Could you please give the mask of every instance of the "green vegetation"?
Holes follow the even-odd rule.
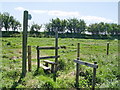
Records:
[[[119,85],[119,79],[120,75],[118,72],[118,40],[111,40],[85,39],[65,38],[59,38],[59,46],[66,46],[66,49],[60,49],[59,52],[59,56],[60,54],[57,76],[57,80],[55,83],[53,80],[53,74],[50,73],[46,74],[40,67],[40,71],[36,71],[37,67],[36,62],[36,51],[35,47],[32,47],[32,70],[31,72],[27,72],[27,74],[25,78],[20,79],[20,76],[22,68],[22,39],[21,37],[17,37],[7,38],[3,37],[1,43],[2,41],[2,68],[0,68],[2,73],[2,76],[0,82],[2,86],[1,87],[5,89],[6,88],[75,88],[75,64],[72,60],[76,59],[77,53],[76,47],[77,49],[77,43],[80,43],[80,58],[81,60],[93,63],[95,61],[97,61],[99,67],[98,67],[97,71],[96,80],[97,80],[96,84],[96,88],[120,88]],[[92,68],[85,66],[81,65],[80,68],[80,78],[79,83],[80,87],[85,88],[91,88],[92,72]],[[35,46],[54,46],[54,38],[44,38],[28,37],[28,45]],[[45,56],[54,55],[54,51],[52,50],[46,51],[48,50],[42,50],[40,55]],[[106,43],[110,41],[110,47],[109,54],[107,57],[106,52]],[[53,60],[55,59],[50,59]]]

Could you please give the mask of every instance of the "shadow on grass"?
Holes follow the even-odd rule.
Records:
[[[36,69],[33,75],[33,76],[42,75],[49,75],[50,73],[50,71],[46,70],[44,70],[41,68],[37,69]]]
[[[22,82],[22,78],[25,78],[21,75],[18,81],[13,83],[13,86],[12,84],[11,89],[16,88],[18,85],[19,84]]]

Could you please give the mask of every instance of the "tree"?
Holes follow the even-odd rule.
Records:
[[[66,29],[67,22],[64,18],[64,20],[61,20],[60,25],[60,27],[59,32],[64,33]]]
[[[51,21],[47,24],[45,24],[45,26],[46,30],[50,33],[52,33],[56,30],[58,30],[58,32],[63,33],[65,32],[67,22],[64,18],[64,20],[59,20],[61,19],[57,18],[55,19],[49,20]]]
[[[96,22],[95,24],[93,24],[89,25],[88,30],[88,32],[92,33],[94,35],[98,35],[99,34],[98,25]]]
[[[68,31],[70,31],[72,33],[76,33],[77,29],[77,26],[79,22],[76,18],[72,18],[74,19],[68,19],[67,22],[67,27]]]
[[[0,32],[2,30],[3,26],[3,14],[0,13]]]
[[[79,33],[84,32],[86,27],[86,24],[83,19],[82,21],[81,19],[79,20],[75,18],[71,19],[68,19],[67,22],[67,26],[66,26],[69,32],[70,31],[72,33]]]
[[[3,24],[6,31],[9,31],[10,27],[10,17],[9,13],[5,12],[4,14],[3,12]]]
[[[86,23],[84,22],[85,21],[80,19],[76,27],[77,29],[77,33],[81,33],[80,34],[83,32],[85,32],[86,27]]]
[[[20,29],[21,25],[19,21],[18,21],[12,16],[10,16],[10,14],[6,12],[2,13],[4,14],[0,14],[0,29],[2,29],[4,27],[6,31],[10,31],[9,30],[11,27],[13,31]]]
[[[43,25],[33,24],[30,29],[30,33],[32,34],[37,32],[38,33],[42,26]]]

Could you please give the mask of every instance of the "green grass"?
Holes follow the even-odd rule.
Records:
[[[36,48],[32,46],[32,72],[27,72],[26,77],[19,81],[21,73],[22,65],[22,38],[18,37],[14,38],[10,38],[2,38],[2,68],[0,68],[2,75],[0,83],[2,88],[51,88],[75,88],[75,66],[76,64],[72,60],[76,59],[77,53],[77,43],[80,43],[80,59],[84,61],[86,61],[92,63],[95,61],[97,61],[99,67],[98,67],[97,71],[96,80],[97,80],[96,84],[96,88],[119,88],[118,83],[118,79],[119,75],[118,70],[118,40],[106,40],[88,39],[84,39],[64,38],[59,38],[59,46],[66,46],[66,49],[59,49],[59,56],[60,54],[59,63],[59,70],[57,73],[58,77],[56,82],[53,81],[53,75],[51,74],[45,74],[43,70],[41,69],[38,71],[36,71],[37,67],[36,62],[37,62],[36,57]],[[79,83],[80,87],[85,88],[91,88],[92,72],[92,68],[86,66],[80,65],[80,79]],[[53,38],[35,38],[29,37],[28,40],[28,45],[35,46],[55,46],[54,43],[55,39]],[[54,55],[54,50],[42,50],[41,52],[41,56],[47,56]],[[110,47],[109,54],[107,57],[106,52],[106,43],[110,41]],[[50,59],[53,60],[54,62],[54,59]]]

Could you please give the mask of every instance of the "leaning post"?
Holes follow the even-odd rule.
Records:
[[[23,31],[22,44],[22,77],[25,77],[26,73],[27,69],[26,71],[26,66],[27,52],[27,36],[28,22],[28,11],[24,11],[23,20]]]

